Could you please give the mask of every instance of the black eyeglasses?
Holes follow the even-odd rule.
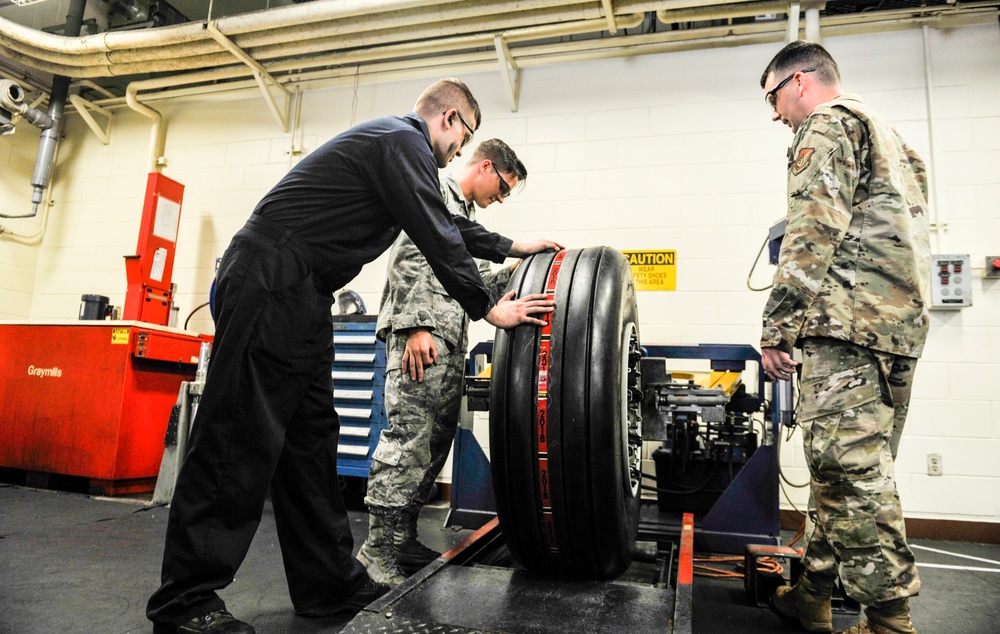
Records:
[[[475,133],[475,132],[464,119],[456,107],[456,113],[459,119],[466,129],[468,130],[469,134],[468,136],[463,138],[462,147],[466,146],[472,139]]]
[[[799,73],[805,73],[814,72],[816,68],[807,68],[795,72],[790,75],[777,84],[777,85],[765,94],[765,100],[772,110],[776,110],[776,95],[779,90],[792,80],[795,75]]]
[[[505,198],[509,196],[511,191],[511,187],[503,177],[500,173],[495,164],[491,162],[491,165],[498,177],[499,181],[499,194],[501,198]]]

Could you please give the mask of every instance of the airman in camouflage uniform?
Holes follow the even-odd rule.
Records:
[[[385,403],[389,427],[383,431],[373,457],[365,502],[370,512],[370,533],[358,556],[373,578],[395,585],[406,579],[401,569],[416,570],[441,555],[417,541],[417,520],[421,507],[429,501],[435,480],[444,465],[457,428],[467,346],[468,317],[460,305],[448,295],[415,245],[403,233],[392,247],[377,326],[377,335],[388,343]],[[475,206],[485,207],[494,202],[502,203],[513,187],[526,178],[526,169],[511,148],[498,139],[482,142],[457,177],[449,175],[442,181],[442,193],[451,212],[475,221]],[[509,266],[492,273],[488,261],[478,260],[484,284],[500,296],[514,267]]]
[[[764,371],[774,380],[789,380],[797,364],[790,356],[793,346],[802,348],[803,359],[797,420],[802,427],[816,521],[804,555],[805,572],[796,586],[780,588],[773,601],[778,612],[798,619],[808,632],[832,632],[830,596],[838,575],[848,595],[865,605],[867,619],[849,632],[913,632],[907,601],[921,587],[913,555],[907,544],[902,512],[894,478],[894,459],[906,416],[914,370],[928,334],[929,262],[926,171],[923,163],[904,141],[856,96],[843,93],[836,63],[820,45],[796,41],[786,46],[767,67],[760,82],[774,115],[797,132],[789,155],[787,224],[773,287],[764,311],[761,345]]]

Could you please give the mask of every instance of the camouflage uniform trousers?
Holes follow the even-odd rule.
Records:
[[[446,461],[457,429],[465,368],[464,345],[455,348],[455,352],[449,353],[447,344],[441,338],[433,336],[439,355],[437,363],[424,368],[424,382],[413,381],[399,366],[407,336],[390,334],[387,343],[387,367],[385,391],[385,406],[389,425],[382,433],[373,457],[365,502],[369,508],[399,509],[422,506],[428,502],[436,479]]]
[[[813,579],[838,576],[847,594],[865,606],[916,595],[921,587],[914,557],[907,543],[901,506],[894,479],[894,461],[907,412],[917,359],[871,350],[845,341],[822,338],[807,338],[802,345],[804,359],[797,416],[802,429],[806,459],[810,469],[811,503],[814,523],[802,562]]]

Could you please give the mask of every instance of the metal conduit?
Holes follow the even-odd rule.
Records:
[[[214,25],[244,49],[258,44],[253,37],[262,43],[287,43],[311,37],[311,33],[331,29],[327,34],[365,33],[374,34],[385,30],[491,16],[513,16],[521,13],[539,11],[535,19],[573,19],[602,16],[599,6],[574,0],[537,0],[470,2],[444,10],[436,8],[449,0],[328,0],[279,8],[213,20]],[[50,55],[47,61],[74,66],[90,66],[114,63],[114,52],[128,52],[134,60],[154,60],[171,56],[200,55],[207,51],[218,52],[222,50],[205,31],[203,22],[136,31],[118,31],[79,38],[67,38],[37,31],[0,18],[0,46],[30,56],[46,50]],[[620,0],[617,13],[632,13],[653,9],[657,3],[634,0]],[[267,42],[270,33],[275,39]]]
[[[42,131],[31,181],[32,189],[32,216],[36,215],[45,193],[49,187],[52,165],[58,142],[64,128],[63,115],[71,81],[70,77],[57,75],[53,79],[49,100],[48,115],[52,120],[52,124]],[[81,30],[87,0],[72,0],[67,13],[64,31],[70,37],[78,36]]]
[[[246,53],[259,62],[325,53],[333,53],[349,56],[357,50],[396,44],[403,46],[411,44],[417,48],[435,46],[448,39],[456,46],[464,36],[469,43],[463,45],[472,47],[491,45],[495,35],[519,29],[529,29],[541,20],[553,20],[549,26],[537,27],[540,32],[550,28],[562,31],[563,35],[603,32],[607,27],[606,21],[595,12],[584,12],[584,18],[571,20],[572,13],[561,12],[557,14],[549,13],[545,15],[531,14],[485,19],[471,19],[439,25],[430,25],[417,29],[378,32],[373,34],[347,37],[301,38],[292,42],[245,49]],[[126,75],[174,70],[201,69],[230,65],[234,59],[228,52],[191,58],[162,60],[121,64],[106,68],[115,75]],[[619,20],[619,28],[630,28],[642,24],[643,14],[623,15]],[[559,35],[539,36],[534,37],[554,37]]]
[[[297,5],[215,20],[213,24],[243,50],[259,61],[411,40],[436,39],[476,32],[482,33],[542,22],[550,23],[589,19],[606,19],[598,3],[583,4],[572,0],[544,0],[462,3],[461,7],[441,8],[442,0],[341,0]],[[0,18],[0,48],[21,63],[44,71],[82,77],[105,77],[154,72],[182,72],[232,64],[232,58],[206,31],[203,23],[73,38],[55,36],[20,27]],[[762,11],[786,12],[785,4],[751,1],[720,5],[709,0],[661,0],[657,2],[619,0],[614,5],[617,14],[633,14],[655,9],[661,22],[708,20],[754,15]],[[921,8],[924,14],[954,12],[979,7],[996,7],[997,0]],[[905,13],[911,17],[916,9],[907,9]]]
[[[591,59],[695,49],[723,45],[731,46],[780,41],[784,39],[786,25],[780,22],[731,25],[637,35],[626,38],[610,38],[515,47],[510,50],[519,67],[525,68]],[[496,68],[495,52],[491,51],[447,55],[408,60],[391,60],[393,51],[388,49],[359,51],[349,56],[333,55],[297,60],[286,60],[268,65],[268,71],[281,81],[299,86],[338,86],[353,82],[358,71],[355,64],[363,64],[360,76],[362,81],[370,83],[369,75],[399,79],[430,76],[442,72],[485,72]],[[156,101],[188,96],[227,93],[256,87],[254,80],[240,81],[239,77],[252,77],[249,67],[233,67],[137,82],[137,91],[165,90],[143,96],[145,101]],[[863,22],[847,16],[833,16],[822,20],[822,31],[832,36],[915,28],[936,22],[939,16],[912,17],[911,13],[885,17],[867,13]],[[123,97],[93,102],[104,107],[117,107],[124,104]],[[980,14],[980,21],[996,20],[996,13],[990,12]],[[311,69],[322,68],[338,61],[344,65],[337,68]],[[529,30],[523,30],[523,37],[528,37]]]

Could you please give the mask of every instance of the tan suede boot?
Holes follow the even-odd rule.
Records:
[[[808,632],[816,632],[825,633],[832,632],[832,618],[831,597],[835,581],[834,579],[823,579],[819,582],[815,582],[803,572],[795,586],[783,586],[778,588],[772,596],[772,607],[781,615],[798,620],[801,626]]]
[[[904,597],[875,606],[865,606],[865,612],[867,620],[837,634],[917,634],[912,624],[909,616],[908,599]]]

